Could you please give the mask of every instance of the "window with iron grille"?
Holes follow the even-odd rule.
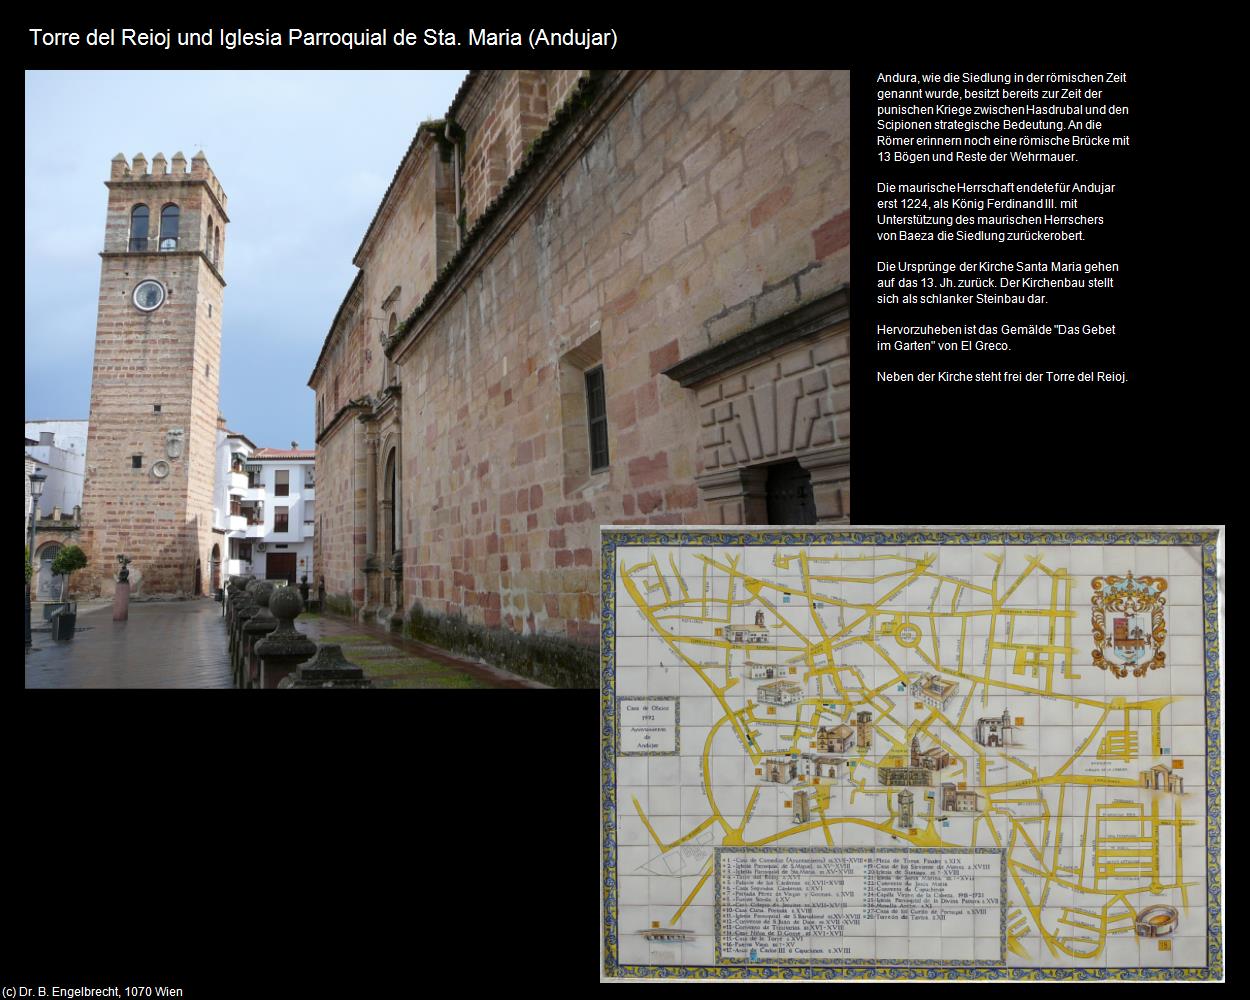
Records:
[[[289,531],[288,521],[289,507],[274,507],[274,533]]]
[[[588,428],[592,471],[598,471],[607,467],[609,463],[605,392],[602,365],[585,372]]]
[[[275,478],[274,491],[276,496],[289,496],[289,470],[283,469],[277,469],[275,472]]]

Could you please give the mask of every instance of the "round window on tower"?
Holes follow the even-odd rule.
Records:
[[[165,288],[156,280],[146,280],[139,283],[134,290],[133,301],[137,308],[143,311],[152,311],[158,308],[163,302],[165,298]]]

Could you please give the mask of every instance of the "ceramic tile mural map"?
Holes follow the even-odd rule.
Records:
[[[967,531],[776,529],[668,531],[604,528],[602,729],[604,959],[606,976],[1207,979],[1223,977],[1219,852],[1219,681],[1214,531]]]

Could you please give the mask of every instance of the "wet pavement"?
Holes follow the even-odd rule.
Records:
[[[32,650],[25,657],[25,685],[29,688],[232,688],[227,629],[219,602],[207,599],[131,603],[128,622],[111,621],[111,601],[80,602],[74,640],[53,641],[48,624],[37,613],[32,616]],[[345,657],[361,666],[377,687],[428,688],[546,687],[545,685],[392,633],[377,625],[368,625],[335,616],[300,615],[295,626],[314,641],[341,643]]]
[[[366,674],[378,687],[463,688],[505,687],[512,688],[547,688],[544,684],[478,661],[468,659],[419,641],[403,637],[379,625],[361,623],[336,615],[301,615],[296,626],[315,641],[341,644],[346,657],[364,669]]]
[[[80,603],[74,640],[53,641],[48,625],[32,615],[32,651],[25,656],[25,685],[29,688],[177,688],[230,687],[232,682],[221,605],[209,599],[181,601],[131,603],[128,622],[112,622],[110,602],[88,607]]]

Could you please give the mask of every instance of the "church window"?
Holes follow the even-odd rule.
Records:
[[[592,476],[608,467],[608,443],[602,347],[600,334],[596,333],[563,355],[559,367],[559,392],[562,448],[563,452],[563,489],[566,498],[574,498],[590,481]]]
[[[161,215],[159,248],[161,251],[176,250],[177,246],[179,219],[180,211],[178,205],[168,204],[162,210]]]
[[[147,251],[148,235],[149,211],[146,205],[137,205],[132,210],[131,219],[129,249],[133,251]]]
[[[605,391],[602,365],[585,372],[585,376],[591,471],[598,471],[607,467],[609,463]]]
[[[384,355],[384,384],[388,386],[396,382],[394,365],[393,367],[390,358]],[[390,315],[387,336],[388,340],[396,335],[397,328],[397,315],[393,311]]]

